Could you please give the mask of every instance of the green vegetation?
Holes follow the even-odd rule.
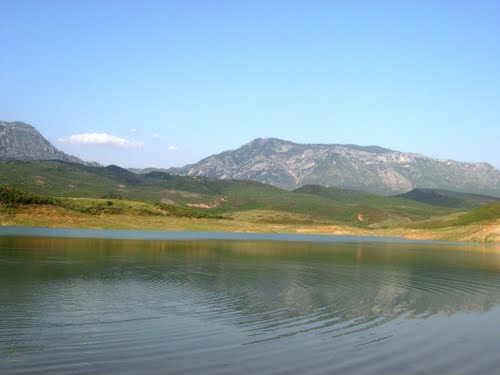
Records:
[[[91,227],[164,229],[167,224],[178,229],[201,230],[260,231],[283,231],[306,233],[330,233],[335,227],[334,233],[366,234],[383,233],[397,236],[420,231],[441,231],[438,238],[457,239],[455,232],[449,233],[449,228],[467,228],[473,224],[478,231],[482,225],[497,225],[500,217],[500,201],[480,206],[481,201],[496,198],[440,191],[425,195],[426,199],[431,196],[435,205],[400,197],[389,197],[350,190],[310,185],[291,191],[256,182],[236,180],[222,180],[176,176],[161,172],[137,175],[116,166],[94,167],[57,161],[22,162],[18,161],[2,161],[0,165],[0,216],[7,216],[2,222],[23,225],[68,225]],[[37,221],[36,215],[46,215],[49,219]],[[459,239],[468,235],[466,230],[460,229]],[[463,205],[473,205],[473,211]],[[176,220],[165,222],[167,217]]]
[[[170,208],[168,212],[196,217],[221,216],[230,217],[239,212],[257,210],[289,213],[295,215],[306,215],[311,223],[342,223],[361,227],[380,226],[389,226],[427,219],[431,217],[446,214],[453,211],[445,208],[434,207],[409,200],[380,196],[372,194],[314,186],[306,186],[292,192],[256,182],[235,180],[223,180],[177,176],[161,172],[153,172],[143,175],[137,175],[117,166],[101,167],[93,167],[57,161],[41,161],[35,162],[5,161],[0,163],[0,173],[4,184],[35,193],[64,197],[95,198],[149,201],[179,207],[179,209]],[[74,208],[70,208],[91,213],[105,212],[118,214],[119,210],[112,207]],[[193,213],[180,210],[181,207],[187,209],[194,207],[206,207]],[[258,219],[259,215],[250,215],[260,222],[269,222],[269,218]]]
[[[3,186],[0,186],[0,203],[11,205],[28,204],[49,205],[53,205],[59,203],[55,198],[51,197],[34,194],[24,191]]]
[[[486,225],[490,224],[494,225],[500,223],[500,202],[493,202],[479,207],[467,212],[463,212],[412,223],[407,227],[418,229],[435,229],[451,227],[478,225]]]
[[[465,214],[451,224],[457,226],[462,225],[478,224],[492,222],[500,218],[500,202],[493,202],[475,209],[472,211]]]
[[[203,202],[221,195],[222,191],[226,190],[235,183],[229,181],[191,177],[172,176],[166,173],[156,172],[141,175],[137,175],[117,166],[99,167],[92,167],[74,163],[52,160],[48,161],[0,161],[0,184],[34,193],[62,197],[79,197],[140,200],[161,202],[170,201],[180,205]]]
[[[463,208],[467,209],[476,207],[493,202],[499,202],[500,198],[486,195],[472,194],[450,191],[434,189],[415,189],[411,191],[397,196],[397,197],[408,199],[435,206],[454,208]]]
[[[180,207],[167,204],[151,202],[143,202],[121,201],[116,202],[112,200],[98,199],[58,198],[35,194],[17,189],[0,186],[0,212],[5,213],[13,214],[17,212],[17,208],[21,205],[52,205],[78,212],[93,215],[106,214],[119,215],[125,213],[130,213],[138,215],[170,216],[175,217],[198,218],[221,218],[221,216],[206,211],[185,207]]]
[[[431,206],[410,200],[394,197],[387,197],[374,194],[342,189],[325,187],[316,185],[306,185],[298,189],[294,190],[294,194],[305,194],[317,196],[341,206],[349,213],[351,224],[357,223],[358,226],[385,227],[390,226],[407,224],[416,221],[425,220],[433,217],[446,215],[455,211],[447,208]]]
[[[221,216],[202,210],[185,207],[180,207],[163,203],[123,200],[73,198],[60,198],[58,206],[82,213],[94,215],[107,214],[115,215],[128,214],[139,216],[165,216],[172,217],[199,218],[220,219]]]

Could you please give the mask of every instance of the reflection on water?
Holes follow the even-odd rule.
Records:
[[[318,373],[337,371],[343,373],[496,373],[500,361],[496,355],[500,340],[494,333],[500,317],[500,254],[490,247],[481,251],[465,251],[440,245],[365,243],[335,244],[247,241],[132,241],[83,239],[17,238],[0,238],[0,373],[179,373],[232,373],[236,371]]]

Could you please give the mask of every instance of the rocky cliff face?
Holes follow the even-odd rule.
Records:
[[[316,184],[326,186],[346,188],[377,193],[390,194],[406,192],[416,188],[434,188],[500,196],[500,171],[488,163],[466,163],[449,160],[434,159],[420,154],[399,152],[375,146],[364,147],[353,145],[298,144],[278,139],[264,139],[258,138],[234,151],[228,151],[206,158],[195,164],[169,169],[170,173],[192,176],[201,176],[232,179],[247,179],[270,184],[287,189],[293,189],[306,184]]]
[[[33,127],[23,122],[10,122],[0,121],[0,160],[50,160],[54,159],[83,164],[97,166],[97,163],[86,162],[74,156],[70,155],[58,150]]]

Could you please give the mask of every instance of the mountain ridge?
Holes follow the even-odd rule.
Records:
[[[93,166],[98,166],[101,164],[94,162],[88,162],[72,155],[67,154],[59,150],[46,139],[42,135],[36,128],[26,123],[19,121],[10,122],[4,121],[0,121],[0,160],[59,160]]]
[[[226,151],[206,157],[198,162],[181,167],[167,169],[169,173],[192,176],[201,176],[228,179],[247,179],[270,184],[290,190],[309,184],[337,187],[391,195],[406,192],[416,188],[432,188],[500,196],[500,172],[492,165],[486,162],[472,163],[460,162],[449,159],[438,159],[429,157],[419,153],[407,153],[388,149],[378,146],[366,146],[335,144],[301,144],[275,138],[256,138],[237,149]]]
[[[440,189],[468,193],[490,195],[500,197],[500,172],[493,165],[484,162],[472,163],[460,162],[449,159],[436,159],[417,153],[401,152],[378,146],[362,146],[350,144],[302,144],[276,138],[257,138],[234,150],[230,150],[209,156],[196,163],[177,168],[161,169],[157,168],[129,169],[133,173],[147,173],[153,171],[196,177],[248,180],[264,183],[289,190],[293,190],[305,185],[317,185],[362,191],[379,194],[392,195],[408,192],[414,189]],[[58,150],[31,125],[18,121],[14,122],[0,121],[0,160],[60,160],[90,166],[101,166],[97,162],[88,162]]]

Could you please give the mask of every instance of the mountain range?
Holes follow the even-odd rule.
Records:
[[[376,146],[365,146],[334,144],[300,144],[275,138],[258,138],[237,149],[210,156],[196,163],[179,168],[171,168],[165,171],[171,174],[207,178],[249,180],[264,183],[291,190],[310,184],[356,190],[388,195],[408,192],[415,188],[440,189],[470,193],[500,196],[500,171],[489,163],[469,163],[432,158],[421,154],[396,151]],[[87,162],[58,150],[33,127],[23,122],[10,122],[0,121],[0,160],[59,160],[98,167],[97,163]],[[139,169],[132,172],[141,173]]]
[[[416,188],[430,188],[500,196],[500,172],[489,163],[469,163],[431,158],[421,154],[395,151],[375,146],[366,146],[331,144],[299,144],[274,138],[258,138],[233,151],[226,151],[219,154],[210,156],[196,163],[179,168],[170,168],[168,172],[181,175],[210,177],[215,178],[252,180],[291,190],[309,184],[344,188],[383,194],[394,194],[406,192]]]

